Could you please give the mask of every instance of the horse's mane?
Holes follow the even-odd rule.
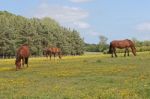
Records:
[[[133,42],[129,39],[125,39],[125,40]]]
[[[134,45],[133,41],[129,39],[125,39],[130,42],[130,44]]]

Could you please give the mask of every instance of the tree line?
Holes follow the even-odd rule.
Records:
[[[99,35],[100,42],[97,44],[90,44],[86,43],[85,46],[85,51],[90,52],[100,52],[107,53],[109,49],[109,43],[107,42],[108,38],[102,35],[100,37]],[[137,52],[150,51],[150,41],[149,40],[141,41],[140,41],[135,38],[130,39],[134,42],[136,49]],[[125,51],[121,49],[117,49],[117,52],[123,52]]]
[[[68,55],[79,55],[83,54],[84,50],[84,42],[82,38],[80,36],[78,32],[78,31],[67,28],[61,26],[54,20],[50,18],[44,18],[40,19],[36,18],[25,18],[25,17],[13,14],[6,11],[0,11],[0,56],[3,57],[15,56],[16,52],[16,50],[20,45],[24,44],[28,44],[30,47],[31,53],[32,55],[41,56],[43,52],[43,49],[47,47],[57,47],[61,48],[63,54]]]

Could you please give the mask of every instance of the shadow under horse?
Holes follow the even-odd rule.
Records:
[[[53,54],[54,58],[55,60],[55,58],[58,54],[58,56],[60,60],[62,56],[61,51],[61,49],[56,47],[52,47],[44,49],[44,53],[48,59],[48,55],[50,57],[50,61]]]
[[[24,66],[24,64],[27,64],[27,68],[28,66],[28,59],[30,55],[30,53],[29,46],[27,44],[23,44],[25,45],[20,46],[17,51],[16,54],[16,59],[15,63],[16,67],[16,70],[21,69],[21,66]],[[21,63],[22,63],[22,64],[21,65]]]
[[[131,40],[127,39],[123,40],[115,40],[111,42],[110,41],[109,52],[110,53],[112,54],[112,58],[114,53],[116,58],[117,57],[116,50],[116,48],[123,49],[125,49],[125,54],[124,55],[125,57],[127,52],[129,57],[129,48],[131,48],[133,55],[136,56],[136,49],[134,44]]]

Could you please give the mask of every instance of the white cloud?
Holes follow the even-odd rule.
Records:
[[[136,28],[138,31],[143,32],[150,32],[150,22],[143,22],[145,23],[138,24]]]
[[[91,28],[90,27],[87,31],[86,29],[86,34],[89,34],[86,36],[91,36],[96,37],[102,35],[103,33],[95,31]]]
[[[66,26],[70,26],[68,27],[72,26],[72,28],[89,28],[90,26],[87,22],[83,21],[89,16],[89,13],[86,11],[82,9],[76,7],[60,6],[56,5],[58,6],[55,5],[51,6],[45,3],[44,3],[40,5],[36,10],[33,16],[36,17],[41,18],[46,17],[50,17],[56,20],[61,24]]]
[[[80,21],[74,22],[74,25],[79,27],[77,28],[87,29],[85,28],[90,28],[90,25],[87,23]]]
[[[72,2],[76,3],[80,3],[92,1],[93,0],[69,0]]]

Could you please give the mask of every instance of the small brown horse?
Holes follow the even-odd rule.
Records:
[[[44,52],[47,58],[49,55],[51,61],[52,53],[54,56],[54,60],[57,54],[60,60],[62,56],[61,53],[61,49],[56,47],[52,47],[44,49]]]
[[[126,56],[126,52],[128,52],[128,57],[129,55],[129,48],[131,48],[133,55],[136,56],[136,49],[134,44],[131,40],[127,39],[123,40],[115,40],[111,42],[110,41],[109,52],[110,53],[112,54],[112,58],[113,56],[113,52],[115,55],[115,57],[117,57],[116,52],[116,48],[120,48],[121,49],[125,48],[125,52],[124,56]]]
[[[28,66],[28,59],[30,55],[30,51],[28,46],[29,45],[25,44],[20,47],[18,49],[16,53],[16,59],[15,63],[16,67],[16,70],[21,69],[21,65],[24,66],[24,63],[27,64],[27,68]],[[22,60],[22,65],[21,63]]]

